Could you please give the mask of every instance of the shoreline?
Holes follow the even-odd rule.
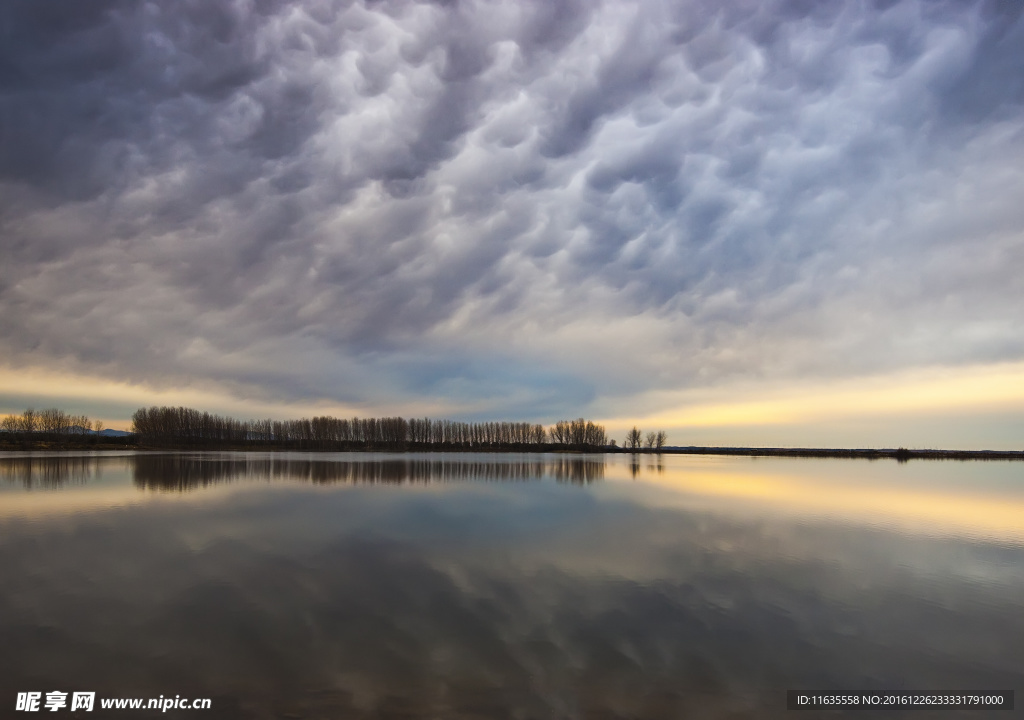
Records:
[[[662,454],[708,455],[731,456],[765,457],[833,458],[874,460],[883,459],[892,459],[902,462],[913,459],[932,460],[1024,460],[1024,451],[988,450],[966,450],[910,449],[903,448],[891,449],[791,448],[714,447],[677,447],[662,450]]]
[[[667,447],[660,450],[646,449],[633,450],[619,447],[568,447],[561,445],[517,445],[494,447],[420,446],[410,443],[400,447],[388,446],[366,447],[293,447],[225,444],[221,445],[157,444],[140,443],[121,438],[112,438],[97,442],[92,441],[61,443],[43,441],[0,444],[0,452],[134,451],[157,452],[303,452],[322,453],[327,452],[442,453],[517,453],[592,454],[596,453],[640,455],[703,455],[747,457],[821,458],[879,460],[891,459],[900,462],[911,460],[1003,460],[1024,461],[1024,451],[1000,450],[961,450],[886,448],[806,448],[679,446]]]

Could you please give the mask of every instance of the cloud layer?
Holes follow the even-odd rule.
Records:
[[[1024,234],[1024,20],[1019,3],[881,2],[305,2],[97,2],[75,7],[9,2],[0,14],[0,361],[10,367],[39,367],[123,379],[156,387],[207,386],[265,400],[325,400],[354,406],[433,407],[455,414],[545,417],[622,408],[635,393],[753,379],[850,376],[912,367],[1024,360]]]

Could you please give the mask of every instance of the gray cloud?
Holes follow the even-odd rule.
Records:
[[[66,9],[15,1],[0,11],[0,326],[5,364],[55,367],[155,384],[214,383],[244,395],[283,399],[324,398],[368,404],[427,398],[487,412],[576,414],[598,399],[666,385],[678,387],[730,378],[869,372],[919,365],[1014,360],[1024,358],[1024,332],[1015,310],[1024,299],[1021,188],[1024,150],[1024,21],[1016,2],[672,3],[645,1],[600,3],[368,2],[96,3]]]

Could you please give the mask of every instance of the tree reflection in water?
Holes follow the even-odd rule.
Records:
[[[102,478],[102,467],[109,458],[97,456],[42,455],[4,458],[0,461],[0,483],[9,484],[19,484],[26,489],[55,489],[70,485],[84,485]]]
[[[137,455],[131,460],[135,485],[143,488],[168,491],[184,491],[215,484],[240,480],[309,482],[316,484],[436,483],[478,481],[508,481],[531,482],[551,478],[561,482],[588,484],[604,478],[605,461],[599,457],[549,457],[506,460],[482,459],[478,456],[468,456],[391,458],[371,457],[362,460],[303,458],[270,455],[261,457],[202,455]]]

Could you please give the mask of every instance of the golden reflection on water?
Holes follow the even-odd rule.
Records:
[[[661,455],[562,456],[558,455],[398,455],[194,453],[186,454],[0,456],[0,518],[31,518],[101,510],[153,502],[203,502],[258,485],[299,484],[318,487],[361,484],[402,485],[437,490],[440,483],[486,480],[503,482],[551,480],[571,484],[606,486],[601,491],[633,502],[663,506],[826,519],[860,525],[878,525],[933,535],[961,536],[1024,543],[1024,464],[922,461],[900,466],[890,461],[830,460]]]
[[[1020,491],[999,494],[990,487],[972,488],[971,474],[1006,468],[1007,463],[982,463],[922,461],[915,471],[926,477],[929,470],[960,471],[964,480],[957,488],[909,482],[899,474],[906,471],[895,463],[857,460],[789,460],[724,457],[665,456],[659,461],[640,455],[637,460],[611,463],[605,473],[610,480],[639,482],[672,492],[658,497],[657,502],[690,507],[709,504],[724,510],[751,510],[786,515],[838,520],[855,524],[891,526],[910,532],[980,538],[1024,543],[1024,498]],[[1024,488],[1024,464],[1017,473]]]

